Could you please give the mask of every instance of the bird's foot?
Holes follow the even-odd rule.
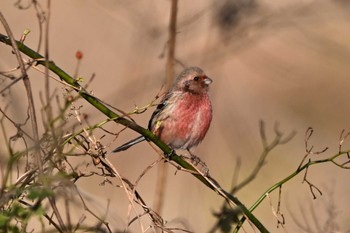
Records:
[[[204,162],[201,161],[199,157],[193,154],[190,154],[190,159],[192,163],[196,166],[199,164],[204,165],[206,166]]]
[[[192,164],[200,170],[200,173],[201,171],[206,178],[209,174],[209,169],[205,163],[205,162],[202,161],[199,157],[195,155],[190,152],[190,155],[188,159],[189,159]]]
[[[170,149],[172,150],[168,153],[164,153],[164,156],[166,160],[171,160],[171,157],[175,154],[175,150],[174,149]]]

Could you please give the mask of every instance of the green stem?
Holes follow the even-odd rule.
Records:
[[[340,165],[334,161],[336,158],[342,155],[350,153],[350,151],[342,151],[344,152],[339,152],[339,153],[328,158],[320,160],[310,161],[300,167],[294,172],[280,181],[276,183],[264,192],[254,204],[250,207],[249,211],[252,212],[256,209],[267,196],[269,194],[296,176],[301,172],[309,167],[313,165],[322,163],[331,162],[338,166]],[[237,233],[245,221],[247,217],[243,216],[237,225],[233,232]]]

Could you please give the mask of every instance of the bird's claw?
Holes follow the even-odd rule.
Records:
[[[175,150],[174,149],[170,149],[172,150],[168,153],[164,153],[164,158],[165,156],[166,160],[171,160],[171,157],[175,154]]]
[[[207,177],[209,174],[209,169],[205,163],[206,162],[204,162],[197,156],[193,154],[190,154],[190,159],[193,164],[194,165],[196,166],[200,165],[202,167],[201,171],[202,171],[204,176]]]
[[[190,155],[190,159],[192,163],[196,166],[200,163],[203,165],[204,164],[205,166],[205,163],[201,161],[199,157],[195,155],[191,154]]]

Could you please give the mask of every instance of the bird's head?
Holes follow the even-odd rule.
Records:
[[[187,92],[194,94],[202,94],[207,92],[210,84],[212,83],[212,79],[206,76],[206,75],[203,70],[198,67],[189,67],[182,71],[177,78],[175,82],[175,86],[176,90]]]

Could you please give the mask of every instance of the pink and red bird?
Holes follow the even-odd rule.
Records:
[[[187,149],[192,156],[191,149],[199,144],[204,138],[210,126],[212,118],[212,105],[208,94],[209,86],[212,82],[212,81],[204,72],[200,67],[190,67],[183,70],[178,76],[169,91],[164,96],[162,100],[153,113],[148,125],[148,129],[156,135],[163,142],[173,149]],[[141,136],[126,143],[111,152],[117,152],[125,150],[139,142],[145,140],[145,136]]]

